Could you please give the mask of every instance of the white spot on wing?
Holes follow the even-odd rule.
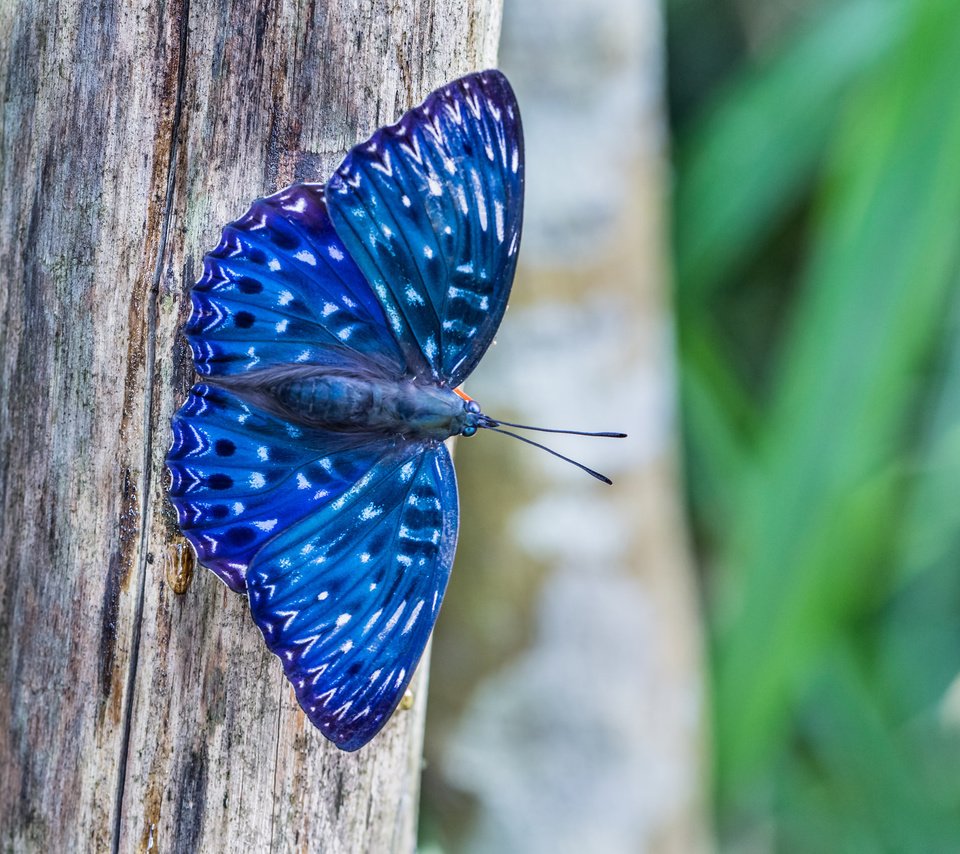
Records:
[[[486,231],[488,226],[487,209],[482,184],[480,180],[479,175],[475,169],[471,169],[470,173],[479,220],[482,231]],[[463,212],[466,213],[466,207]]]
[[[406,607],[406,601],[404,600],[398,607],[394,613],[389,619],[384,627],[383,631],[379,634],[382,638],[395,627]]]
[[[495,223],[495,228],[498,241],[502,243],[504,239],[504,208],[502,202],[496,200],[494,201]]]
[[[382,608],[376,611],[369,619],[365,625],[363,631],[364,635],[368,633],[379,620],[383,612]]]
[[[371,166],[387,176],[392,176],[393,172],[390,151],[389,147],[383,151],[382,162],[372,161]]]
[[[414,608],[401,633],[405,634],[409,633],[415,623],[424,604],[423,600],[421,599]]]

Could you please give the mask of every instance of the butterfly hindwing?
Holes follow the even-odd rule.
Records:
[[[195,548],[199,559],[234,590],[244,591],[246,570],[253,556],[272,538],[298,520],[326,506],[346,492],[376,464],[390,444],[382,438],[349,436],[294,425],[252,406],[226,389],[201,383],[194,386],[188,399],[173,418],[173,443],[166,460],[171,476],[170,499],[177,512],[179,527]]]
[[[513,278],[521,230],[523,195],[523,141],[518,106],[507,79],[496,70],[466,76],[432,93],[423,104],[352,149],[327,185],[327,203],[335,229],[382,303],[389,323],[411,364],[418,358],[425,361],[434,379],[455,388],[471,372],[491,342],[505,310]]]
[[[421,656],[437,616],[453,560],[457,531],[457,498],[454,471],[449,454],[443,444],[411,442],[398,445],[342,495],[270,540],[254,558],[247,577],[251,611],[269,647],[278,655],[308,717],[331,740],[344,750],[358,749],[378,732],[399,703]]]
[[[397,374],[405,371],[406,363],[387,324],[383,308],[331,225],[321,184],[298,184],[255,202],[246,214],[224,228],[219,245],[204,257],[203,273],[191,292],[192,312],[185,328],[199,375],[209,377],[238,374],[279,363],[314,363],[330,359],[330,352],[345,349],[393,366]]]

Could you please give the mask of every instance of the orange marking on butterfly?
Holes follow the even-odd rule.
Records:
[[[464,400],[469,402],[473,400],[472,398],[459,388],[452,389],[456,394]]]

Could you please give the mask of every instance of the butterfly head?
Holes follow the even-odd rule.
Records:
[[[472,399],[464,401],[463,427],[461,428],[460,435],[464,437],[469,437],[475,435],[480,427],[486,426],[485,422],[490,420],[482,414],[481,409],[478,403]]]

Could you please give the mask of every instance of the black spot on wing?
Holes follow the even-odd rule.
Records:
[[[233,479],[229,476],[223,473],[218,472],[210,475],[207,479],[207,485],[212,489],[221,491],[233,488]]]

